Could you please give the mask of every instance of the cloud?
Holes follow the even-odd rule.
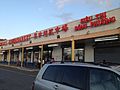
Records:
[[[95,5],[94,6],[102,8],[110,8],[113,4],[112,5],[113,1],[116,1],[114,0],[84,0],[87,5],[91,6]],[[115,0],[118,1],[120,0]]]
[[[77,0],[55,0],[55,2],[57,6],[59,9],[64,8],[65,5],[68,4],[69,4],[73,2]]]
[[[119,6],[120,8],[120,0],[50,0],[51,2],[55,4],[58,10],[60,10],[60,12],[64,12],[63,11],[65,12],[59,15],[57,15],[57,17],[62,19],[64,22],[68,22],[74,19],[73,18],[72,16],[73,16],[72,12],[69,12],[69,13],[65,11],[65,8],[68,7],[69,9],[68,5],[72,5],[74,8],[73,4],[74,5],[80,6],[79,5],[84,7],[85,9],[85,7],[94,9],[98,8],[106,10],[107,9],[111,9],[115,8]]]
[[[62,19],[63,22],[69,22],[73,20],[72,15],[72,13],[63,13],[60,15],[55,16],[61,19]]]
[[[120,0],[49,0],[55,3],[58,9],[63,9],[66,5],[71,4],[79,4],[84,6],[85,5],[89,5],[90,7],[94,6],[102,8],[109,8],[113,6],[114,4],[112,3],[116,3],[120,4]]]
[[[78,0],[52,0],[60,11],[62,12],[62,11],[66,5],[71,4],[75,1],[76,2]],[[73,20],[74,20],[73,17],[72,13],[64,12],[60,14],[55,16],[58,18],[59,18],[64,22],[69,22]]]

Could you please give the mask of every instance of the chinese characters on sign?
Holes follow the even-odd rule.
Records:
[[[80,24],[72,27],[74,28],[73,30],[75,31],[79,31],[85,29],[87,29],[89,27],[93,28],[91,27],[97,27],[102,25],[106,25],[116,21],[116,20],[115,16],[109,17],[107,17],[106,12],[102,12],[104,13],[97,14],[94,16],[87,16],[84,18],[80,19]],[[43,37],[42,36],[46,37],[57,34],[62,31],[65,32],[67,32],[69,29],[68,24],[63,24],[65,25],[54,27],[56,28],[51,28],[43,31],[35,32],[32,37],[32,34],[25,35],[20,37],[16,38],[6,41],[0,42],[0,46],[4,46],[9,44],[9,45],[11,44],[15,44],[21,42],[27,41],[31,39],[32,38],[36,38],[34,39],[39,38]]]
[[[34,33],[34,38],[40,37],[39,38],[42,36],[47,37],[55,34],[56,32],[58,34],[60,31],[67,32],[68,28],[69,29],[67,24],[64,25],[60,26],[62,27],[58,26],[53,29],[53,28],[47,30],[41,31],[37,33],[38,32]]]
[[[60,25],[58,28],[58,26],[54,29],[52,28],[47,30],[36,32],[33,34],[33,38],[37,39],[35,38],[41,38],[41,36],[47,37],[55,34],[56,32],[57,34],[61,31],[67,32],[68,28],[68,26],[66,23],[64,26],[63,24],[61,28]],[[26,35],[16,38],[6,41],[0,42],[0,46],[4,46],[10,44],[8,45],[13,44],[14,44],[26,41],[30,40],[31,37],[32,39],[32,34],[27,34],[29,35]]]

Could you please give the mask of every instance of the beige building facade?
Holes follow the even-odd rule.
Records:
[[[0,42],[0,61],[3,62],[7,62],[7,64],[12,64],[18,61],[21,62],[21,66],[23,66],[24,62],[26,61],[29,63],[46,62],[52,59],[56,61],[71,61],[90,62],[101,62],[102,60],[106,60],[109,62],[120,63],[120,56],[119,58],[120,49],[120,8],[109,11],[105,12],[104,12],[91,16],[85,16],[84,18],[71,22],[61,25],[34,32],[30,34],[17,37],[13,39]]]

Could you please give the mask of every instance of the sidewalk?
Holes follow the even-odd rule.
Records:
[[[35,69],[23,67],[18,66],[20,67],[16,66],[9,65],[1,64],[0,64],[0,66],[6,67],[13,68],[25,71],[34,72],[35,71],[39,71],[39,69]]]

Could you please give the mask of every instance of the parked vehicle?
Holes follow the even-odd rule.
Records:
[[[109,67],[102,66],[90,64],[82,63],[68,63],[60,64],[57,63],[53,64],[47,64],[43,66],[43,67],[39,72],[33,84],[32,90],[120,90],[120,72],[116,70]]]

